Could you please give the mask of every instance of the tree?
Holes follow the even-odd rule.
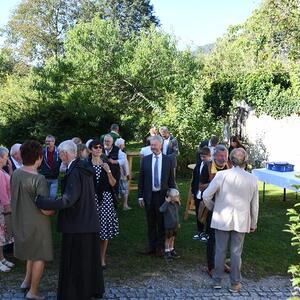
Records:
[[[6,27],[7,43],[13,46],[14,51],[17,57],[21,57],[28,62],[42,62],[49,57],[54,56],[56,57],[63,52],[63,40],[67,30],[74,25],[78,17],[80,4],[80,1],[74,0],[23,0],[15,10],[12,15]]]

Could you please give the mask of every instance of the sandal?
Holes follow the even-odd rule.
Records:
[[[0,272],[8,272],[12,270],[9,268],[9,267],[5,265],[1,262],[0,263]]]
[[[15,264],[9,261],[4,258],[4,259],[0,261],[1,263],[9,268],[11,268],[15,266]]]

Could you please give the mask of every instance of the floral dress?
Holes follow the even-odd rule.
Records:
[[[4,170],[0,169],[0,246],[3,246],[8,244],[13,243],[13,239],[10,220],[11,216],[5,213],[4,207],[10,204],[10,177]]]

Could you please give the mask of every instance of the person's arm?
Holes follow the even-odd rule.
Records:
[[[256,230],[257,226],[258,217],[259,207],[259,199],[258,186],[256,182],[256,184],[255,191],[254,191],[250,204],[250,214],[251,218],[250,231],[252,232]]]
[[[214,207],[214,201],[212,200],[218,191],[220,187],[220,173],[216,173],[216,175],[212,181],[210,183],[203,193],[202,197],[206,207],[210,210],[212,211]]]
[[[169,203],[166,199],[163,204],[160,206],[159,211],[161,212],[165,212],[166,211],[168,207],[168,203]]]
[[[115,179],[109,166],[107,163],[103,163],[102,167],[105,171],[108,177],[109,182],[110,186],[114,187],[116,184],[116,179]]]
[[[79,171],[75,170],[73,170],[68,176],[67,182],[64,193],[62,196],[54,200],[47,197],[44,197],[40,195],[37,196],[36,203],[37,207],[44,210],[59,210],[73,206],[78,200],[81,194],[81,185],[82,185]]]
[[[209,183],[209,176],[208,165],[206,164],[205,163],[202,169],[200,174],[199,185],[199,190],[202,192],[208,187]]]

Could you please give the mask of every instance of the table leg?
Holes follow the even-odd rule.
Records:
[[[263,182],[263,203],[265,200],[265,182]]]
[[[283,201],[286,201],[286,188],[284,188],[284,192]]]

